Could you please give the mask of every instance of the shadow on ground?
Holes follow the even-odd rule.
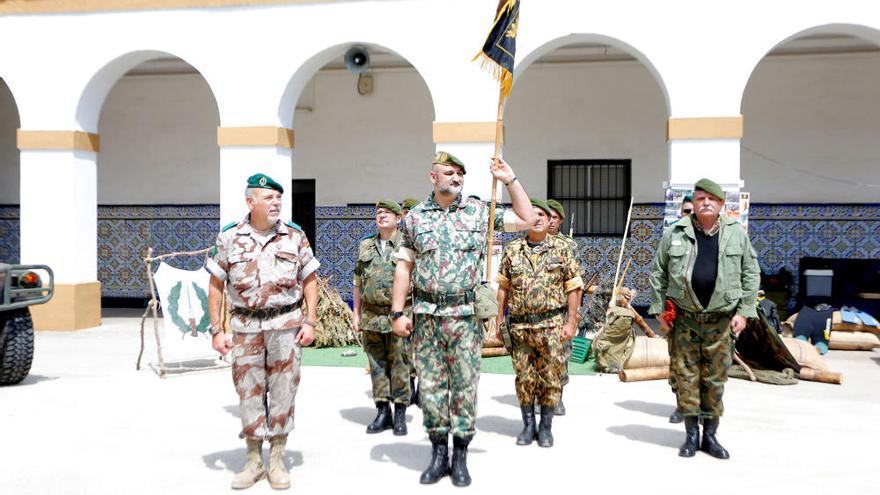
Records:
[[[634,400],[625,400],[627,401],[616,402],[615,405],[622,408],[633,411],[640,412],[651,415],[661,417],[668,417],[676,410],[674,405],[649,402]]]
[[[376,414],[376,409],[367,407],[358,407],[356,408],[344,409],[340,410],[340,415],[345,419],[354,423],[363,425],[364,426],[368,425],[374,418]]]
[[[480,431],[494,433],[515,438],[519,434],[523,427],[522,421],[505,417],[497,416],[482,416],[477,418],[476,423],[476,428]]]
[[[15,386],[21,386],[34,385],[46,381],[54,381],[60,378],[57,376],[46,376],[42,375],[30,374],[22,381]]]
[[[426,468],[431,457],[431,448],[430,444],[424,444],[416,445],[400,442],[402,443],[383,444],[377,445],[372,448],[370,452],[370,460],[378,462],[390,462],[413,471],[421,471]]]
[[[499,403],[519,408],[520,405],[517,396],[514,394],[508,394],[504,395],[493,396],[492,399]]]
[[[630,440],[653,444],[673,448],[678,448],[684,439],[684,435],[683,430],[676,430],[665,428],[658,428],[645,425],[633,424],[632,425],[612,426],[605,429],[610,433],[624,437]]]
[[[226,470],[234,473],[240,471],[244,466],[246,462],[246,448],[236,449],[212,453],[202,456],[203,461],[208,469],[215,470]],[[299,466],[303,465],[303,457],[302,452],[296,451],[286,450],[284,458],[286,466],[290,469]],[[264,448],[266,455],[268,450]]]

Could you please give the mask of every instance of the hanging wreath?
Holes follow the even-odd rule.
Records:
[[[179,315],[179,299],[182,286],[182,282],[179,282],[173,286],[169,293],[168,309],[173,323],[183,334],[192,332],[190,324]],[[203,314],[196,326],[196,331],[204,333],[209,331],[210,323],[210,317],[208,309],[208,298],[206,292],[193,281],[192,286],[199,300],[201,306],[203,310]]]

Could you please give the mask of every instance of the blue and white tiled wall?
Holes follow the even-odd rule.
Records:
[[[215,205],[175,205],[171,206],[101,206],[98,210],[98,277],[102,284],[103,295],[109,297],[146,297],[148,291],[141,259],[147,247],[151,245],[156,253],[201,249],[210,245],[219,227],[219,207]],[[777,273],[783,266],[796,276],[800,258],[806,256],[833,258],[880,258],[880,204],[842,205],[800,205],[752,204],[750,216],[750,235],[764,273]],[[373,208],[368,206],[318,207],[316,211],[316,253],[322,263],[321,274],[328,277],[346,300],[351,298],[351,277],[358,241],[373,230]],[[636,304],[647,305],[648,274],[655,246],[662,232],[661,220],[663,209],[661,204],[635,204],[627,252],[633,261],[626,283],[640,292]],[[612,274],[618,257],[619,239],[612,237],[578,237],[582,262],[588,273]],[[0,206],[0,261],[17,262],[19,258],[19,211],[17,206]],[[171,262],[180,268],[194,269],[202,265],[203,259],[191,258]]]

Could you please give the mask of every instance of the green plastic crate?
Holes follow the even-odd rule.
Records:
[[[592,342],[592,339],[581,337],[574,337],[572,343],[572,353],[570,359],[571,362],[579,363],[580,364],[586,362]]]

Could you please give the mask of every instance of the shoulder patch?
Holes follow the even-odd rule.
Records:
[[[284,224],[287,225],[287,226],[300,231],[303,231],[302,227],[295,223],[291,221],[288,221]]]
[[[232,222],[231,222],[221,228],[221,232],[224,232],[229,230],[235,227],[235,226],[239,223],[234,221]]]

